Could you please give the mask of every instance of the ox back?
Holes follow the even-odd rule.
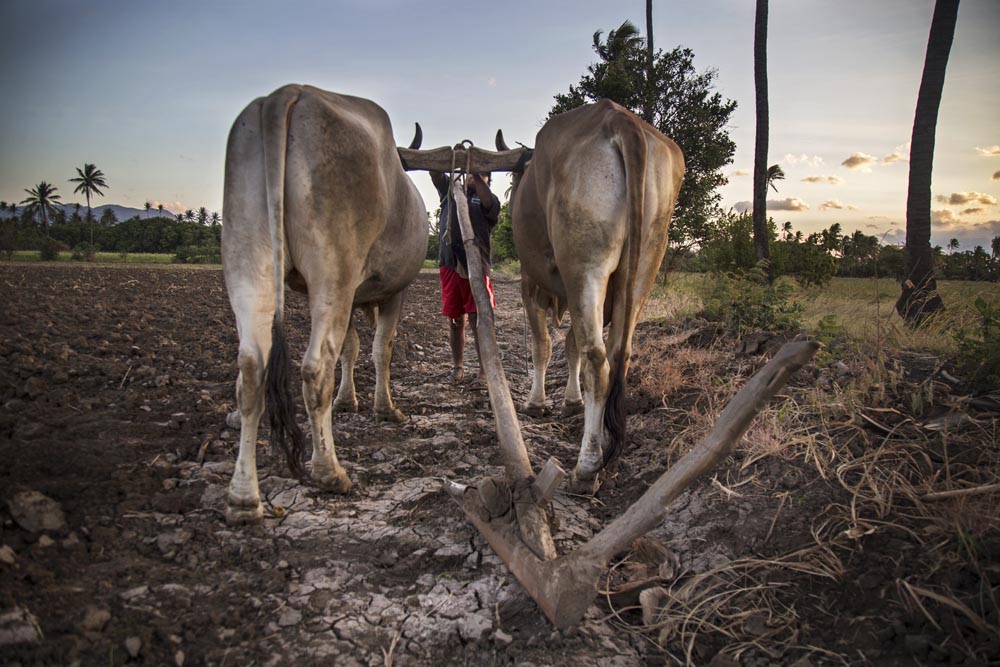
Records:
[[[635,323],[652,287],[665,251],[670,221],[684,173],[684,158],[676,144],[626,109],[610,101],[604,100],[553,117],[538,131],[532,160],[516,184],[511,206],[514,241],[521,262],[522,294],[532,335],[533,383],[525,409],[537,414],[545,404],[545,370],[551,355],[551,343],[545,321],[546,312],[569,311],[571,327],[565,339],[569,371],[564,410],[584,410],[584,436],[571,484],[578,491],[594,492],[599,484],[599,472],[620,453],[625,437],[624,388]],[[602,338],[603,325],[609,324],[607,346]],[[580,389],[581,362],[585,389]]]
[[[234,122],[227,145],[222,242],[223,270],[239,336],[237,399],[242,430],[238,460],[229,491],[227,516],[231,522],[252,522],[262,518],[255,459],[256,430],[264,405],[265,384],[273,441],[285,443],[290,468],[301,477],[302,433],[295,423],[282,321],[286,281],[308,294],[311,327],[309,344],[302,362],[303,395],[312,430],[311,478],[320,486],[345,493],[352,484],[335,456],[332,428],[332,409],[357,409],[352,369],[359,350],[351,316],[354,307],[365,307],[377,313],[373,350],[376,370],[375,411],[378,418],[402,420],[389,395],[389,358],[404,289],[419,272],[426,249],[428,226],[423,200],[402,168],[387,113],[372,101],[298,85],[288,85],[250,103]],[[337,397],[333,397],[335,367],[339,356],[343,373]]]

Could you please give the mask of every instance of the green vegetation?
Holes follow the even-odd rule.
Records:
[[[977,392],[996,391],[1000,386],[1000,301],[988,301],[980,296],[974,300],[974,306],[981,318],[973,325],[959,331],[956,337],[958,348],[959,369],[972,389]]]
[[[786,277],[780,277],[770,284],[764,267],[759,265],[750,270],[711,274],[703,296],[705,307],[702,315],[709,320],[719,322],[735,334],[742,334],[757,331],[779,332],[800,329],[801,317],[804,307],[792,298],[795,290],[795,283]]]
[[[64,210],[56,209],[47,228],[43,228],[35,221],[34,214],[26,208],[17,218],[0,219],[0,254],[13,258],[16,251],[34,251],[34,257],[39,259],[39,251],[46,250],[46,260],[56,259],[56,254],[78,248],[77,259],[84,261],[105,261],[100,258],[113,255],[131,258],[137,255],[158,254],[177,255],[178,262],[219,262],[221,223],[212,223],[212,216],[206,215],[207,224],[168,215],[142,219],[135,217],[119,223],[109,209],[98,221],[88,221],[76,211],[68,216]],[[87,248],[92,249],[94,260],[89,259],[91,253],[83,251]],[[24,254],[17,253],[16,258],[25,260]]]
[[[699,73],[694,67],[694,53],[689,49],[678,47],[670,51],[657,50],[654,54],[647,54],[646,41],[631,22],[625,21],[620,27],[609,32],[605,41],[601,30],[594,33],[592,47],[598,57],[576,85],[571,85],[567,93],[557,95],[549,116],[607,97],[641,116],[647,107],[649,122],[679,145],[685,156],[686,172],[677,203],[671,231],[671,243],[676,247],[689,247],[710,239],[709,223],[717,214],[721,195],[716,191],[728,181],[722,169],[732,162],[735,146],[726,129],[737,102],[724,99],[714,88],[717,72],[709,68]],[[651,100],[646,96],[652,91],[656,91]]]

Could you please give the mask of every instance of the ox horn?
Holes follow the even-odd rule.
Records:
[[[495,144],[498,151],[507,151],[511,150],[506,144],[503,136],[502,129],[498,129],[495,140]]]
[[[515,149],[508,149],[503,141],[502,134],[498,132],[498,151],[492,151],[474,146],[457,145],[453,148],[448,146],[424,150],[419,149],[422,133],[417,123],[417,134],[409,147],[398,146],[397,150],[404,170],[409,171],[421,170],[428,171],[450,172],[453,167],[464,170],[467,164],[471,164],[471,172],[478,173],[498,171],[521,172],[532,153],[531,149],[522,146]]]
[[[418,150],[421,146],[423,137],[422,134],[422,129],[419,123],[415,123],[415,132],[414,137],[410,144],[408,148],[411,150]]]

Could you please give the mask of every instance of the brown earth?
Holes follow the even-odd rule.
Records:
[[[648,565],[675,601],[706,571],[731,566],[718,593],[742,609],[726,633],[702,625],[693,636],[683,617],[648,627],[628,596],[597,596],[582,626],[556,632],[439,486],[442,476],[469,483],[501,470],[487,392],[476,383],[447,384],[449,360],[435,274],[422,274],[409,291],[392,361],[392,393],[407,422],[376,426],[370,414],[373,377],[370,355],[363,353],[356,373],[361,413],[336,416],[337,453],[356,484],[349,496],[328,495],[290,479],[283,461],[267,445],[265,426],[258,448],[266,517],[263,526],[230,528],[221,513],[239,436],[223,420],[233,405],[237,337],[219,269],[2,264],[0,276],[0,547],[10,547],[0,567],[0,663],[8,665],[580,665],[709,664],[713,665],[982,664],[999,659],[996,607],[997,539],[979,546],[987,567],[930,565],[924,555],[947,535],[925,535],[870,518],[843,532],[828,519],[831,507],[850,507],[850,493],[798,457],[737,454],[678,500],[653,538],[655,556],[644,564],[640,549],[617,565],[606,584],[617,587]],[[564,553],[623,510],[670,464],[678,443],[697,436],[696,416],[718,411],[707,386],[746,376],[766,360],[766,355],[735,358],[701,335],[679,336],[654,324],[642,324],[637,334],[629,422],[630,445],[617,472],[595,500],[559,494],[557,546]],[[527,396],[526,338],[517,282],[498,280],[498,337],[515,402]],[[543,418],[521,418],[535,468],[551,455],[572,468],[583,418],[560,418],[557,410]],[[26,489],[41,492],[61,505],[67,526],[33,533],[14,520],[13,498]],[[902,605],[899,581],[931,582],[985,602],[969,614],[925,595],[921,605]],[[668,402],[653,390],[667,355],[698,355],[712,345],[718,366],[706,376],[681,366]],[[309,332],[304,297],[289,292],[286,322],[293,358],[300,359]],[[553,405],[559,409],[565,370],[559,329],[549,385]],[[809,367],[784,394],[795,399],[827,381],[822,369]],[[794,567],[758,564],[796,554]],[[364,350],[370,349],[370,329],[358,318]]]

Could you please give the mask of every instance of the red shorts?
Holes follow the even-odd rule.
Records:
[[[468,313],[476,313],[477,310],[469,280],[461,277],[455,271],[442,265],[439,270],[442,300],[442,315],[452,319],[458,318]],[[486,287],[490,296],[491,304],[496,307],[494,291],[489,276],[485,276]]]

